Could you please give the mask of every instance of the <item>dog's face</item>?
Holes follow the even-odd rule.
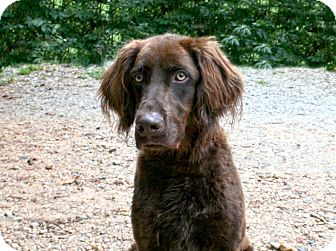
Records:
[[[139,149],[148,148],[178,148],[185,138],[187,125],[192,120],[199,122],[195,124],[208,125],[214,119],[226,112],[234,113],[240,100],[243,88],[241,78],[218,47],[216,42],[209,38],[191,38],[168,34],[150,38],[145,40],[134,40],[122,48],[116,61],[104,75],[100,89],[103,111],[108,115],[111,109],[119,115],[119,130],[128,131],[131,125],[135,122],[135,134],[136,144]]]
[[[160,39],[151,39],[147,44],[142,47],[136,57],[134,65],[130,71],[129,78],[132,90],[135,95],[136,110],[135,117],[135,134],[136,144],[138,148],[149,147],[161,147],[178,148],[184,136],[187,120],[192,108],[194,97],[196,84],[200,76],[195,64],[189,53],[180,45],[175,40],[168,37],[163,37]]]

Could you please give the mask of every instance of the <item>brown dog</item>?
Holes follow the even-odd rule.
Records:
[[[240,111],[243,88],[243,82],[240,75],[221,51],[216,41],[210,37],[193,38],[168,34],[141,40],[136,40],[129,43],[121,49],[115,62],[103,76],[100,91],[103,112],[109,116],[112,110],[119,116],[119,131],[128,132],[134,121],[136,145],[140,150],[135,177],[132,211],[132,221],[135,243],[131,250],[147,251],[230,251],[253,250],[245,234],[245,212],[242,188],[223,129],[219,126],[219,118],[224,114],[234,115]]]

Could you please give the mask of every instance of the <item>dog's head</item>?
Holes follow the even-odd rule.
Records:
[[[208,127],[222,115],[227,114],[235,115],[240,108],[243,89],[243,82],[239,74],[219,48],[217,42],[212,38],[207,37],[199,38],[193,38],[169,34],[165,34],[144,40],[134,40],[123,47],[120,51],[116,60],[103,76],[99,92],[101,98],[103,112],[109,116],[111,111],[115,112],[119,118],[119,131],[127,132],[135,121],[135,132],[136,144],[139,149],[146,148],[177,148],[185,140],[187,127],[192,125],[192,130],[203,127]]]

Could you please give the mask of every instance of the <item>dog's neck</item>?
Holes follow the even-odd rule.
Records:
[[[152,175],[161,177],[188,176],[199,176],[222,175],[226,168],[216,168],[220,163],[217,161],[225,159],[226,163],[231,163],[231,165],[224,165],[227,167],[233,167],[231,152],[223,130],[219,125],[212,129],[203,131],[199,130],[197,134],[196,131],[188,136],[192,137],[189,145],[183,145],[182,143],[180,149],[146,149],[141,151],[139,155],[138,167],[138,173],[149,173]]]
[[[205,158],[209,158],[213,155],[213,151],[216,151],[220,145],[227,145],[227,141],[224,132],[224,130],[220,127],[219,122],[216,118],[210,123],[206,125],[208,126],[203,126],[196,129],[190,136],[191,137],[189,149],[190,149],[190,155],[189,159],[191,163],[201,163]]]

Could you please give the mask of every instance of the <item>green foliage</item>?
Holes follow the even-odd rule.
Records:
[[[22,75],[28,75],[34,71],[41,70],[42,68],[41,66],[37,65],[27,65],[25,66],[18,71],[19,74]]]
[[[168,32],[194,36],[216,36],[232,61],[237,64],[268,68],[276,66],[298,66],[305,65],[315,67],[323,67],[336,70],[336,21],[330,9],[321,2],[313,0],[196,0],[191,1],[173,0],[136,0],[132,1],[120,0],[42,0],[38,1],[30,0],[20,0],[11,5],[4,13],[0,22],[0,34],[1,38],[0,49],[0,66],[17,63],[39,63],[43,61],[80,64],[84,65],[100,63],[105,60],[113,58],[118,48],[125,42],[129,40]]]
[[[89,69],[86,71],[86,75],[95,79],[98,80],[100,79],[104,72],[104,68],[102,67],[98,68]]]

